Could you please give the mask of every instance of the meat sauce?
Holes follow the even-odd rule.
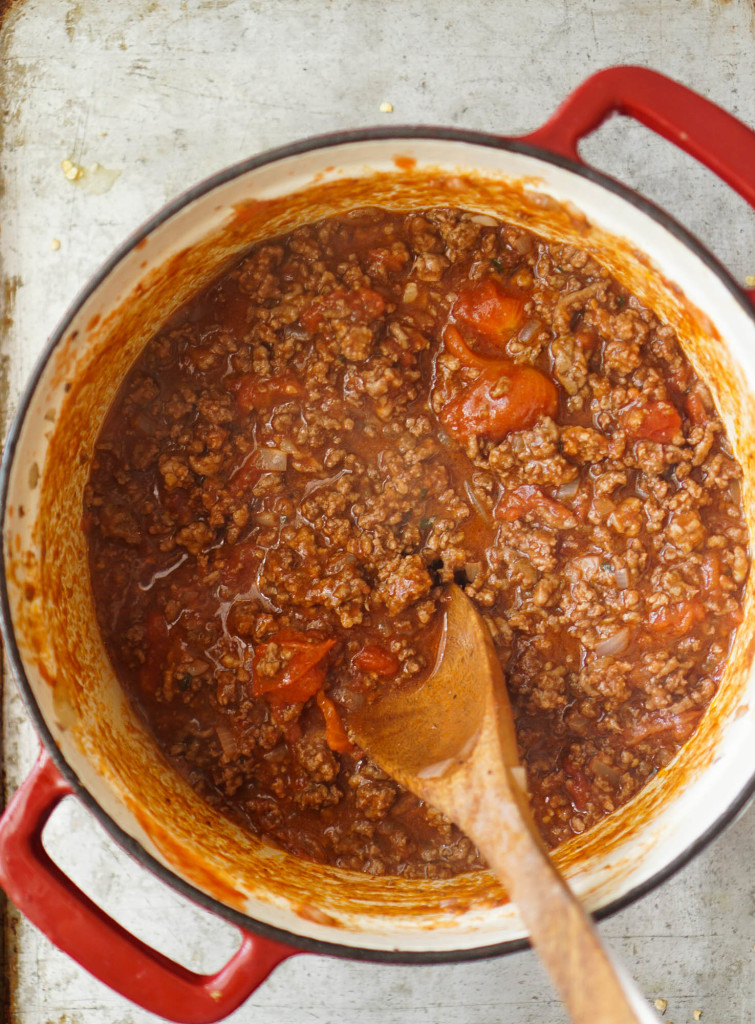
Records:
[[[484,866],[475,848],[457,828],[381,772],[348,737],[348,713],[385,687],[416,683],[433,668],[446,583],[460,583],[485,616],[506,674],[535,820],[550,847],[584,831],[630,799],[691,735],[716,690],[738,622],[749,560],[738,467],[706,386],[696,377],[673,332],[584,252],[485,217],[447,208],[401,214],[365,208],[262,243],[177,313],[147,345],[124,382],[99,438],[85,499],[91,578],[101,633],[118,677],[170,762],[204,798],[273,844],[311,860],[375,874],[444,877]]]

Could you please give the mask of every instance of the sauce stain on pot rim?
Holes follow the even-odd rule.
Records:
[[[80,512],[90,455],[102,421],[122,378],[148,337],[193,293],[259,237],[273,235],[331,212],[368,204],[407,209],[452,204],[523,225],[552,239],[577,241],[681,334],[699,374],[711,385],[748,478],[745,494],[751,531],[754,399],[708,319],[663,278],[647,258],[556,201],[544,202],[528,183],[427,168],[321,183],[288,196],[219,206],[227,219],[201,242],[183,247],[125,291],[112,281],[87,298],[72,323],[103,317],[87,340],[74,328],[53,354],[26,419],[20,452],[44,451],[42,489],[27,497],[16,455],[9,492],[29,512],[22,531],[6,533],[6,568],[15,634],[41,714],[73,771],[119,829],[137,837],[151,856],[225,906],[240,908],[269,924],[299,933],[294,921],[309,905],[377,950],[391,947],[417,931],[458,931],[457,948],[484,947],[521,934],[500,889],[487,878],[456,880],[453,885],[374,885],[358,880],[346,894],[342,872],[318,872],[245,847],[240,864],[238,838],[212,817],[212,836],[196,828],[197,816],[204,812],[187,793],[176,794],[141,727],[131,719],[104,657],[91,611]],[[733,676],[744,679],[754,653],[755,641],[740,628],[727,680],[699,730],[677,758],[625,812],[558,850],[555,860],[585,895],[606,904],[606,874],[612,876],[614,893],[633,875],[638,852],[619,853],[622,845],[713,764],[724,725],[743,712]],[[51,436],[31,439],[35,424],[57,409],[57,423]],[[342,944],[330,923],[312,930],[322,942]],[[229,880],[230,892],[197,879],[203,873]],[[22,592],[30,581],[37,596],[31,606]],[[659,839],[640,840],[645,853],[655,848]],[[116,309],[107,305],[120,293],[128,296]],[[753,582],[748,581],[747,602],[751,615]],[[373,938],[358,936],[365,927]]]

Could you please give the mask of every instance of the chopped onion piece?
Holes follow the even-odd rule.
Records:
[[[475,491],[474,487],[469,481],[465,481],[464,485],[467,496],[475,509],[482,519],[488,526],[492,526],[492,521],[490,511],[483,506]]]
[[[600,657],[616,656],[624,652],[628,648],[630,637],[630,628],[625,626],[613,634],[602,639],[595,647],[595,653]]]
[[[470,217],[471,222],[484,226],[496,227],[499,223],[496,219],[488,215],[481,214],[477,214]]]
[[[228,762],[234,760],[241,753],[241,749],[233,732],[229,725],[224,722],[219,722],[216,728],[216,733],[221,745],[223,754],[223,761]]]
[[[575,497],[579,488],[579,478],[575,476],[575,479],[562,484],[558,489],[556,493],[557,498],[561,501]]]
[[[621,779],[621,774],[617,769],[612,766],[607,764],[598,757],[593,757],[589,764],[590,769],[593,775],[599,776],[607,781],[613,786],[619,786]]]
[[[537,319],[532,318],[527,320],[519,331],[517,336],[521,342],[529,342],[537,333],[542,327],[541,321]]]
[[[625,568],[621,567],[616,569],[614,574],[617,587],[622,590],[628,588],[630,583],[629,571]]]
[[[531,236],[527,234],[525,234],[515,239],[511,244],[513,248],[522,255],[524,255],[532,250],[533,244]]]
[[[279,449],[273,448],[261,448],[256,452],[255,459],[255,463],[261,470],[271,472],[281,472],[285,471],[287,467],[288,457],[287,453]]]
[[[466,562],[464,565],[464,573],[469,583],[474,582],[482,568],[482,562],[478,561],[473,562]]]
[[[600,566],[600,557],[597,555],[586,555],[570,560],[565,567],[565,575],[571,580],[589,580],[599,572]]]

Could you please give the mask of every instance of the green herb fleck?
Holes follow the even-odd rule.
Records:
[[[427,496],[428,492],[428,488],[424,486],[421,490],[419,495],[420,499],[424,499]]]
[[[342,353],[338,353],[338,357],[340,361],[345,363],[347,361],[346,356]]]
[[[504,269],[503,265],[499,259],[495,258],[490,261],[495,270],[501,273]]]
[[[601,570],[611,572],[615,571],[613,565],[610,561],[603,561],[600,566]]]
[[[624,306],[626,301],[624,296],[620,295],[616,295],[616,305],[620,308]]]
[[[419,523],[419,527],[420,531],[430,530],[437,518],[437,517],[423,517]]]
[[[178,686],[181,691],[186,692],[190,687],[192,682],[191,675],[185,674],[176,681]]]

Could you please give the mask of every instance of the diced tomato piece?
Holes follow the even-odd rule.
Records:
[[[256,544],[250,541],[237,543],[231,548],[227,558],[227,569],[230,574],[249,577],[255,572],[259,565],[262,556],[260,550]]]
[[[590,783],[584,773],[579,772],[569,777],[565,781],[565,787],[571,798],[574,808],[581,812],[586,811],[588,807],[592,793]]]
[[[452,308],[452,313],[456,320],[466,323],[492,341],[502,341],[522,323],[525,301],[523,297],[507,293],[497,281],[490,277],[463,285]]]
[[[305,633],[284,629],[256,649],[253,666],[253,691],[256,696],[266,695],[271,702],[288,703],[303,701],[314,695],[324,682],[325,670],[321,663],[335,644],[335,639],[321,640],[313,638]],[[262,675],[256,668],[268,653],[272,644],[276,644],[284,653],[284,663],[280,670],[271,676]]]
[[[701,567],[704,584],[704,588],[707,593],[717,593],[720,582],[720,576],[721,564],[719,554],[715,551],[708,551],[703,556],[701,560]]]
[[[549,378],[533,367],[506,361],[496,361],[481,372],[480,376],[458,396],[445,406],[438,416],[447,432],[458,439],[465,440],[473,436],[484,436],[498,443],[510,433],[532,427],[543,415],[554,417],[558,409],[558,393],[555,385]]]
[[[231,477],[230,482],[231,489],[236,493],[239,494],[252,488],[261,475],[261,471],[253,459],[250,455],[235,471]]]
[[[673,739],[677,743],[683,742],[691,735],[702,716],[702,711],[695,709],[690,709],[682,712],[660,711],[644,719],[634,723],[623,731],[622,738],[627,746],[632,747],[653,736],[670,733]]]
[[[295,703],[303,703],[316,694],[324,684],[325,676],[325,671],[317,665],[288,683],[278,681],[272,686],[258,686],[258,677],[255,677],[253,690],[256,696],[265,696],[272,705],[279,706]]]
[[[288,684],[279,684],[275,689],[266,691],[264,695],[271,704],[279,706],[286,704],[303,703],[316,694],[323,686],[326,675],[325,669],[317,665]]]
[[[317,693],[316,700],[325,720],[325,736],[328,747],[337,752],[346,752],[351,750],[353,746],[343,725],[337,707],[324,690],[320,689]]]
[[[269,379],[260,379],[254,375],[249,375],[229,384],[229,388],[236,391],[238,404],[244,414],[256,410],[264,410],[270,408],[282,399],[287,399],[301,396],[303,392],[302,386],[293,376],[287,375]]]
[[[393,652],[377,645],[366,645],[352,658],[352,664],[361,671],[368,672],[383,677],[388,677],[396,675],[400,667],[400,662]]]
[[[682,601],[677,604],[664,606],[653,611],[650,615],[648,622],[649,628],[655,633],[666,633],[670,637],[680,637],[686,634],[699,622],[705,619],[706,613],[704,604],[698,600],[692,599]]]
[[[577,811],[582,812],[586,811],[590,802],[594,795],[592,784],[584,771],[573,763],[571,759],[567,758],[564,763],[565,787],[571,798],[573,805]]]
[[[627,406],[620,415],[620,424],[631,440],[647,440],[663,443],[672,443],[681,430],[682,421],[679,413],[674,405],[667,401],[654,401],[644,402],[638,401]]]
[[[397,272],[407,263],[408,257],[407,251],[401,248],[397,249],[387,248],[376,248],[368,251],[367,257],[369,265],[376,270],[380,270],[384,269],[393,272]]]
[[[473,352],[465,342],[458,328],[449,324],[444,331],[443,339],[446,350],[457,358],[465,367],[477,367],[481,369],[490,368],[494,363],[500,361]]]
[[[686,396],[684,404],[686,413],[691,422],[696,425],[700,425],[708,421],[710,417],[708,413],[698,390],[696,388]]]
[[[309,334],[314,334],[322,324],[324,318],[322,306],[318,305],[316,301],[306,309],[300,317],[300,321],[302,325]]]
[[[354,318],[360,321],[370,322],[378,319],[385,313],[386,301],[380,293],[372,289],[362,288],[354,291],[347,293],[347,305],[350,309]]]
[[[531,511],[543,511],[554,521],[554,525],[560,525],[564,527],[572,527],[577,525],[576,518],[574,514],[568,507],[544,494],[539,487],[532,485],[523,485],[511,491],[504,492],[495,509],[494,515],[496,519],[508,522],[516,521],[526,514]]]
[[[352,290],[338,288],[327,295],[317,297],[299,319],[306,330],[312,333],[318,329],[324,320],[336,318],[347,318],[356,323],[369,323],[380,318],[385,313],[386,303],[382,295],[373,289],[363,288]]]
[[[579,330],[574,336],[574,341],[585,354],[589,355],[597,345],[598,339],[596,334],[591,330]]]

